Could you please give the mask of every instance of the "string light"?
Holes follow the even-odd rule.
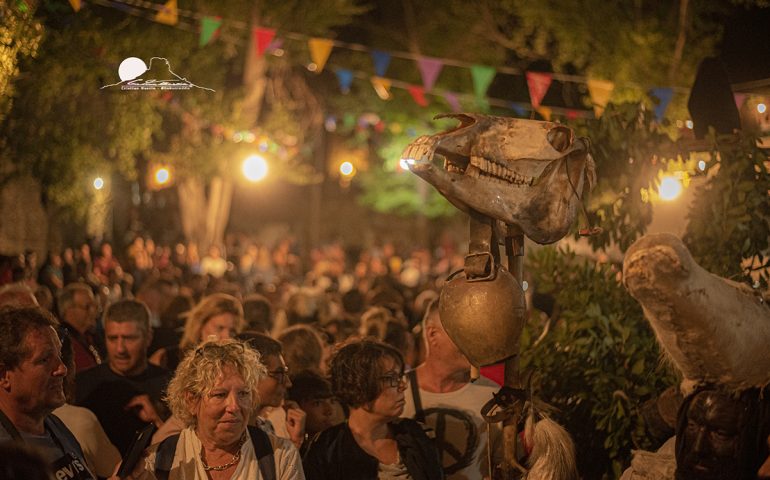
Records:
[[[101,190],[104,186],[104,182],[103,178],[99,177],[98,177],[94,179],[93,183],[93,187],[97,190]]]

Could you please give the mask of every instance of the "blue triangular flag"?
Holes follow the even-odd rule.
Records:
[[[528,114],[528,109],[523,106],[519,103],[515,102],[511,102],[509,106],[513,109],[517,116],[522,117],[526,117]]]
[[[672,99],[673,95],[673,89],[666,87],[657,87],[650,90],[650,95],[656,97],[659,101],[659,102],[654,109],[656,117],[660,122],[663,119],[668,105]]]
[[[353,72],[349,70],[345,69],[336,69],[335,73],[336,73],[341,91],[344,93],[348,93],[353,80]]]
[[[372,50],[371,55],[373,60],[375,73],[376,75],[381,77],[385,76],[387,70],[391,59],[391,55],[386,52],[378,50]]]

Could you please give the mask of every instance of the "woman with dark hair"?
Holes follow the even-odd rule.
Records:
[[[444,478],[437,451],[418,423],[414,420],[399,418],[404,408],[404,392],[406,388],[403,356],[395,348],[380,342],[365,339],[344,345],[334,356],[331,363],[331,380],[335,395],[350,408],[349,421],[324,430],[309,448],[303,462],[307,480],[359,479],[374,480],[378,479],[431,480]]]

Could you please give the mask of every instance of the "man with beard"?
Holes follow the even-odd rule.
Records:
[[[56,330],[58,323],[49,313],[38,307],[0,309],[0,443],[10,441],[32,445],[40,451],[53,470],[55,478],[65,478],[79,480],[95,480],[95,476],[88,470],[80,445],[64,424],[50,412],[65,403],[63,383],[67,370],[61,358],[61,342]]]
[[[121,453],[125,454],[136,432],[150,422],[160,425],[168,412],[162,401],[163,395],[171,375],[166,369],[147,363],[147,351],[152,339],[149,310],[144,303],[134,300],[121,300],[111,305],[107,310],[104,317],[105,339],[108,362],[76,375],[76,404],[90,409],[98,418],[109,438]]]

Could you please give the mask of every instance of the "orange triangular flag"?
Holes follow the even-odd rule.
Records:
[[[389,100],[391,97],[390,90],[392,82],[388,79],[381,77],[373,76],[370,80],[378,96],[383,100]]]
[[[82,5],[82,4],[81,0],[69,0],[69,2],[74,11],[77,12],[81,9]]]
[[[594,108],[595,115],[598,119],[603,114],[604,108],[608,102],[611,96],[611,94],[614,88],[614,83],[609,81],[601,80],[589,79],[587,83],[590,97]]]
[[[315,71],[316,73],[320,73],[323,69],[331,52],[333,45],[333,41],[328,39],[316,38],[311,38],[308,42],[311,58],[317,67]]]
[[[552,116],[552,109],[549,107],[544,106],[540,106],[535,108],[535,111],[542,116],[545,121],[550,121]]]
[[[155,16],[155,21],[165,24],[170,25],[176,25],[178,21],[177,0],[169,0]]]

